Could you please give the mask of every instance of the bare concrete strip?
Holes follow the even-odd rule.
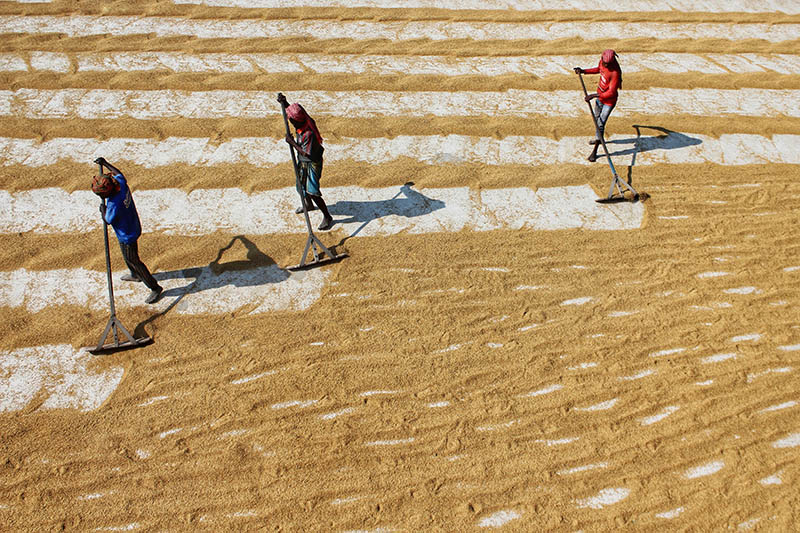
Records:
[[[251,19],[229,20],[167,17],[105,16],[76,15],[67,17],[53,16],[13,16],[0,16],[0,33],[20,33],[27,34],[56,33],[74,37],[109,34],[118,35],[144,35],[151,34],[161,37],[189,36],[201,39],[236,39],[297,37],[320,39],[348,39],[361,40],[386,39],[395,41],[425,39],[438,41],[451,39],[490,40],[540,40],[549,41],[568,38],[582,38],[586,40],[608,39],[611,35],[616,39],[700,39],[709,38],[732,40],[762,39],[771,42],[795,41],[800,33],[800,24],[738,23],[714,22],[692,23],[630,22],[542,22],[536,23],[405,21],[374,22],[369,21],[304,20],[296,21]]]

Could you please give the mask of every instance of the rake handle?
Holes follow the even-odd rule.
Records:
[[[282,114],[285,127],[285,131],[287,136],[291,135],[286,110],[288,103],[285,97],[282,93],[278,93],[277,99],[281,106]],[[300,174],[296,156],[294,147],[290,144],[289,147],[294,170],[298,184],[300,183]],[[305,192],[304,188],[302,192]]]
[[[596,129],[596,133],[599,138],[599,127],[597,123],[597,119],[592,108],[591,101],[587,101],[588,106]],[[588,98],[588,92],[584,81],[581,72],[577,72],[579,77],[585,98]]]

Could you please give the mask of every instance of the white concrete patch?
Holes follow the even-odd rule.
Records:
[[[93,493],[80,496],[76,499],[83,501],[88,501],[98,499],[110,494],[113,494],[113,491],[110,491],[108,494],[104,493]]]
[[[655,352],[649,353],[650,357],[654,357],[654,358],[663,356],[668,355],[672,355],[681,353],[685,351],[685,348],[676,348],[672,349],[668,349],[662,350]]]
[[[290,161],[284,140],[262,137],[233,138],[222,142],[205,138],[170,137],[163,140],[114,138],[103,140],[84,138],[55,138],[41,142],[35,139],[0,138],[0,164],[7,166],[21,165],[31,167],[47,166],[62,161],[84,163],[101,153],[113,153],[119,162],[130,162],[150,169],[182,163],[200,167],[213,167],[225,164],[245,164],[270,168]],[[489,137],[484,138],[453,134],[433,136],[399,136],[391,138],[341,138],[334,142],[326,142],[325,161],[329,164],[341,161],[352,161],[378,165],[406,157],[428,165],[478,163],[490,165],[551,165],[565,163],[592,165],[585,158],[585,137],[565,137],[557,140],[546,137],[509,136],[501,139]],[[636,165],[683,164],[710,163],[727,166],[773,163],[800,164],[800,153],[794,149],[800,141],[800,135],[775,135],[770,138],[748,134],[724,134],[717,138],[698,134],[686,135],[675,131],[665,135],[636,138],[632,135],[612,135],[607,144],[616,165],[629,165],[636,151]],[[487,202],[492,200],[492,189],[481,193]],[[558,186],[546,190],[559,191]],[[530,212],[517,208],[518,213]]]
[[[276,371],[268,371],[266,372],[257,374],[238,379],[231,381],[231,384],[237,385],[247,383],[253,381],[272,375],[276,373]]]
[[[723,0],[617,0],[614,5],[614,12],[656,12],[665,11],[719,13],[741,12],[754,13],[770,13],[775,11],[790,14],[800,14],[800,6],[789,0],[739,0],[735,2]],[[591,0],[405,0],[402,4],[403,8],[423,8],[457,10],[504,10],[527,11],[564,10],[571,11],[598,11],[601,7]],[[223,7],[252,8],[321,7],[341,7],[350,8],[359,7],[389,9],[401,7],[394,0],[283,0],[173,0],[175,4],[187,4]],[[20,1],[42,1],[40,0],[16,0]]]
[[[784,374],[792,372],[792,367],[782,367],[778,368],[773,368],[765,370],[761,372],[747,374],[747,383],[751,383],[756,379],[765,375],[776,373],[779,374]]]
[[[726,276],[730,274],[729,272],[719,271],[708,271],[710,272],[705,272],[697,274],[696,277],[700,279],[716,278],[719,277]]]
[[[77,72],[158,72],[181,73],[282,73],[347,74],[386,76],[395,75],[488,76],[521,74],[541,77],[552,75],[573,75],[573,67],[595,65],[598,61],[598,55],[457,57],[427,56],[291,54],[243,54],[164,52],[116,52],[109,54],[86,52],[72,54],[34,51],[29,53],[0,53],[0,71],[43,71],[69,73],[74,67]],[[707,74],[726,74],[730,72],[775,72],[783,74],[800,74],[800,55],[778,54],[746,54],[626,53],[620,61],[626,73],[652,71],[673,74],[695,72]]]
[[[626,488],[608,488],[600,491],[596,496],[575,500],[575,502],[578,508],[602,509],[603,507],[617,503],[627,498],[630,494],[630,490]]]
[[[341,533],[396,533],[401,530],[394,528],[389,528],[379,527],[374,529],[368,530],[347,530]]]
[[[599,365],[595,362],[582,362],[582,363],[572,366],[566,368],[569,370],[583,370],[597,367]]]
[[[338,498],[334,500],[331,501],[331,505],[340,505],[350,503],[360,500],[365,498],[362,496],[352,496],[354,497],[342,498]]]
[[[373,390],[369,391],[365,391],[360,394],[361,397],[369,397],[379,395],[393,395],[398,393],[400,391],[392,390]]]
[[[594,21],[590,24],[583,22],[547,22],[529,23],[495,22],[405,21],[326,20],[196,19],[177,17],[96,16],[12,16],[0,16],[0,33],[58,33],[73,37],[110,34],[117,35],[154,35],[160,37],[190,36],[202,39],[251,39],[255,36],[264,39],[293,37],[366,40],[381,39],[396,40],[428,39],[433,40],[469,39],[477,41],[490,40],[523,40],[530,39],[551,41],[572,38],[581,38],[588,41],[608,39],[610,35],[619,40],[643,38],[666,39],[694,39],[713,38],[731,40],[761,39],[771,42],[793,41],[800,32],[800,24],[739,23],[704,23],[614,22]]]
[[[615,399],[610,400],[593,405],[583,408],[575,408],[574,411],[590,412],[606,410],[613,408],[618,401],[616,397]]]
[[[709,305],[705,306],[695,305],[688,307],[693,310],[700,311],[711,311],[715,309],[724,309],[733,307],[732,303],[726,302],[714,302]],[[708,326],[712,325],[711,321],[703,324]]]
[[[163,439],[168,436],[175,434],[183,430],[183,428],[172,428],[174,429],[167,430],[160,433],[159,434],[159,439]]]
[[[126,525],[120,526],[113,526],[101,527],[95,528],[95,531],[131,531],[139,528],[141,524],[137,523],[131,523]]]
[[[224,433],[217,437],[217,440],[222,440],[234,437],[242,436],[250,432],[246,429],[239,429],[237,430],[232,430]]]
[[[40,408],[45,409],[67,408],[89,411],[99,408],[110,396],[121,382],[125,370],[121,367],[113,367],[104,371],[95,371],[91,363],[94,356],[82,349],[76,351],[70,345],[47,345],[0,352],[0,412],[16,411],[25,408],[37,395],[44,394],[45,398]]]
[[[610,312],[607,316],[611,318],[619,318],[633,315],[638,313],[640,311],[616,311],[612,312]]]
[[[778,405],[771,406],[767,408],[760,410],[759,413],[763,413],[772,412],[789,408],[797,406],[797,401],[789,401]]]
[[[485,426],[479,426],[474,429],[481,432],[488,431],[495,431],[509,428],[519,423],[519,420],[513,420],[508,422],[500,424],[491,425]]]
[[[654,515],[658,518],[667,519],[672,519],[676,518],[685,511],[684,507],[680,507],[675,509],[656,514]]]
[[[743,335],[735,336],[730,339],[730,342],[736,343],[741,342],[754,342],[760,340],[763,335],[755,333],[753,334],[747,334]]]
[[[438,408],[447,407],[451,404],[450,403],[449,401],[442,401],[440,402],[427,403],[429,404],[425,405],[429,408]]]
[[[502,510],[482,519],[478,523],[478,527],[485,528],[499,528],[514,520],[518,519],[522,516],[519,512],[512,510]]]
[[[698,311],[711,311],[715,309],[724,309],[733,307],[732,303],[726,302],[714,302],[709,305],[705,306],[695,305],[689,306],[690,309]],[[708,326],[712,325],[711,321],[703,324]]]
[[[714,474],[720,471],[725,466],[723,461],[713,461],[706,464],[688,469],[683,475],[688,479],[694,479]]]
[[[741,523],[739,523],[737,529],[740,531],[748,531],[754,528],[761,520],[761,518],[754,518]]]
[[[712,378],[711,380],[707,380],[702,382],[696,382],[695,385],[700,386],[708,386],[712,384],[713,384],[714,380]]]
[[[128,117],[142,120],[165,119],[179,117],[195,119],[244,118],[275,118],[274,92],[227,90],[199,91],[162,90],[66,89],[46,90],[23,88],[0,91],[0,115],[39,119],[58,118],[109,119]],[[573,90],[540,91],[523,89],[510,89],[500,92],[462,91],[423,91],[405,92],[358,90],[345,92],[325,91],[296,91],[291,94],[291,100],[301,102],[314,117],[341,116],[350,118],[456,116],[583,117],[586,110]],[[794,104],[800,97],[800,90],[746,88],[734,90],[704,88],[692,89],[652,88],[648,90],[625,90],[624,103],[615,109],[615,116],[678,114],[707,116],[800,117],[800,109]],[[733,146],[721,156],[740,157],[735,151],[761,153],[761,147],[752,143]]]
[[[549,447],[554,446],[562,445],[571,443],[575,441],[579,440],[579,437],[571,437],[573,438],[551,439],[538,439],[534,442],[544,444]]]
[[[189,315],[202,314],[226,314],[247,307],[249,315],[282,310],[305,310],[318,300],[330,272],[319,269],[292,274],[274,265],[246,270],[236,270],[216,273],[208,267],[162,273],[154,272],[155,277],[165,289],[160,300],[147,308],[164,311],[174,305],[172,312]],[[19,270],[0,273],[0,306],[16,308],[23,307],[33,314],[54,305],[77,305],[96,310],[108,309],[107,283],[105,273],[80,269],[37,271]],[[145,305],[144,300],[149,291],[141,284],[115,283],[115,302],[118,308],[128,308]]]
[[[642,418],[639,421],[642,426],[650,425],[658,422],[664,419],[674,413],[680,409],[678,406],[667,406],[658,414]]]
[[[794,345],[788,345],[778,346],[777,350],[784,351],[800,351],[800,344],[796,344]]]
[[[456,232],[465,229],[476,231],[503,229],[555,230],[563,229],[628,230],[640,228],[645,209],[641,202],[600,205],[595,202],[597,196],[589,185],[533,189],[528,188],[485,190],[475,193],[467,187],[418,190],[405,186],[369,190],[354,186],[325,188],[325,199],[337,227],[352,235],[381,236],[402,233]],[[249,235],[305,233],[306,229],[301,217],[293,213],[298,195],[293,187],[248,194],[239,189],[199,189],[189,193],[176,189],[143,190],[133,192],[143,226],[148,231],[160,231],[172,235],[204,235],[221,231]],[[39,233],[88,232],[102,227],[95,196],[90,190],[68,193],[61,189],[50,188],[12,193],[0,190],[0,233],[32,232]],[[222,274],[232,284],[252,284],[255,277],[268,281],[275,287],[283,287],[283,282],[291,284],[298,278],[274,265],[253,270]],[[199,275],[196,281],[197,289],[222,282],[205,268],[191,270]]]
[[[800,446],[800,433],[794,433],[784,438],[774,442],[773,445],[774,448],[792,448]]]
[[[591,470],[607,468],[609,464],[606,462],[602,462],[600,463],[590,464],[572,468],[560,470],[556,474],[563,475],[569,475],[577,473]]]
[[[627,376],[622,376],[617,379],[620,381],[631,381],[640,379],[648,376],[653,375],[657,372],[655,369],[647,369],[633,375]]]
[[[348,414],[354,411],[354,408],[345,408],[338,411],[333,412],[320,415],[321,420],[331,420],[338,417],[343,415]]]
[[[392,440],[383,440],[373,441],[365,443],[365,446],[392,446],[396,445],[409,444],[416,440],[412,437],[411,438]]]
[[[141,449],[137,449],[136,452],[135,452],[138,458],[144,460],[150,458],[152,454],[149,451]]]
[[[158,402],[165,400],[169,398],[169,396],[157,396],[149,399],[137,405],[138,407],[142,407],[151,405]]]
[[[558,384],[554,384],[535,391],[532,391],[521,396],[524,397],[534,397],[543,395],[547,394],[563,389],[563,385]]]
[[[759,480],[759,483],[764,486],[775,485],[782,485],[781,472],[777,473]]]
[[[755,294],[760,294],[763,292],[755,287],[748,286],[744,287],[732,288],[723,290],[724,293],[729,294],[738,294],[742,295]]]
[[[595,300],[593,297],[580,297],[563,301],[560,305],[564,306],[573,305],[580,306]]]
[[[794,266],[792,267],[787,267],[782,270],[785,272],[791,272],[800,271],[800,266]]]
[[[462,347],[472,343],[459,343],[457,344],[449,345],[449,346],[439,350],[437,350],[433,352],[434,354],[450,352],[461,348]]]
[[[297,407],[298,408],[306,408],[314,405],[319,402],[316,400],[308,400],[304,401],[296,400],[292,400],[294,401],[289,401],[277,403],[272,405],[271,408],[275,410],[282,409]]]
[[[708,356],[701,358],[701,364],[709,364],[721,362],[737,358],[737,353],[722,353]]]

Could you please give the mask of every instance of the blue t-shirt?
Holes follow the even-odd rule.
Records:
[[[137,241],[141,233],[141,225],[131,193],[124,177],[120,172],[112,176],[119,183],[120,187],[118,192],[107,199],[107,204],[105,218],[106,222],[113,227],[119,241],[124,244],[131,244]]]

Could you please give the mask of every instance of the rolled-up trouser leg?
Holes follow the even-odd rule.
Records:
[[[596,139],[600,141],[604,133],[605,126],[611,113],[615,106],[612,106],[604,104],[597,99],[595,102],[594,112],[597,123]]]
[[[162,288],[152,275],[146,266],[139,257],[138,250],[138,240],[130,244],[119,242],[121,251],[126,264],[132,273],[144,282],[147,287],[154,291]]]

